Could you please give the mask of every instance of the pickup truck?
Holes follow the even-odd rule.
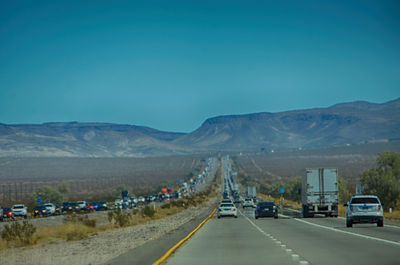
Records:
[[[15,217],[19,216],[23,216],[26,220],[27,216],[27,208],[26,206],[22,204],[17,204],[19,205],[14,205],[12,208],[13,213]]]

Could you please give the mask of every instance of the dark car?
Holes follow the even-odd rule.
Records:
[[[104,201],[99,201],[97,204],[97,210],[108,210],[108,204],[107,202],[103,200]]]
[[[238,204],[242,202],[240,196],[235,196],[234,199],[234,203],[238,203]]]
[[[12,219],[14,218],[14,214],[11,208],[6,207],[4,208],[3,209],[3,219]]]
[[[36,206],[33,211],[33,215],[34,217],[41,216],[45,216],[50,215],[50,213],[46,207],[42,205],[38,206]]]
[[[97,211],[99,206],[99,202],[91,202],[93,206],[93,208],[96,212]]]
[[[69,212],[78,212],[80,211],[80,207],[78,203],[76,202],[64,202],[62,208],[62,212],[66,213]]]
[[[55,206],[55,214],[58,215],[62,214],[62,206],[56,205]]]
[[[258,202],[255,211],[255,218],[257,219],[260,217],[271,217],[278,218],[278,208],[276,207],[274,202],[264,201],[266,202]]]

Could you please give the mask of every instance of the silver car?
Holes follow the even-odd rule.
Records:
[[[52,203],[47,203],[43,205],[47,210],[49,214],[54,215],[56,214],[56,206]]]
[[[237,210],[234,204],[232,203],[221,203],[218,209],[217,213],[217,217],[220,218],[226,216],[232,216],[236,218],[237,218]]]
[[[249,207],[254,208],[256,207],[253,201],[253,199],[249,198],[245,198],[244,202],[242,206],[244,208]]]
[[[377,227],[383,227],[383,208],[381,202],[377,196],[369,195],[356,195],[352,196],[350,200],[345,206],[347,206],[346,211],[346,226],[351,228],[354,223],[377,223]]]

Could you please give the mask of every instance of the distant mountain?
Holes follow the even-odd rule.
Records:
[[[172,155],[211,151],[254,151],[276,149],[317,147],[322,146],[333,146],[371,142],[389,141],[393,139],[400,139],[400,98],[383,104],[379,104],[362,101],[337,104],[327,108],[320,108],[274,113],[257,113],[253,114],[220,116],[208,119],[196,130],[188,134],[165,132],[142,126],[112,124],[104,123],[80,123],[76,122],[66,123],[26,124],[14,125],[0,124],[0,156],[63,156],[86,157],[135,157]]]
[[[387,141],[391,139],[400,138],[400,99],[381,104],[377,104],[361,101],[337,104],[328,108],[321,108],[274,113],[261,113],[241,115],[220,116],[206,120],[200,128],[189,134],[181,136],[173,142],[177,144],[205,150],[248,151],[253,150],[283,148],[297,148],[353,144],[365,142]]]
[[[171,143],[169,143],[184,134],[179,133],[163,132],[151,128],[139,126],[98,123],[82,123],[73,122],[69,123],[50,123],[40,124],[12,125],[0,124],[0,156],[61,156],[84,157],[141,157],[155,155],[163,155],[182,154],[187,151]]]

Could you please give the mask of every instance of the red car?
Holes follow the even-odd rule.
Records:
[[[6,219],[12,218],[12,219],[14,218],[14,214],[11,208],[3,208],[3,218],[8,218]]]
[[[92,203],[86,203],[85,210],[88,212],[92,212],[96,209],[94,209],[94,204]]]

